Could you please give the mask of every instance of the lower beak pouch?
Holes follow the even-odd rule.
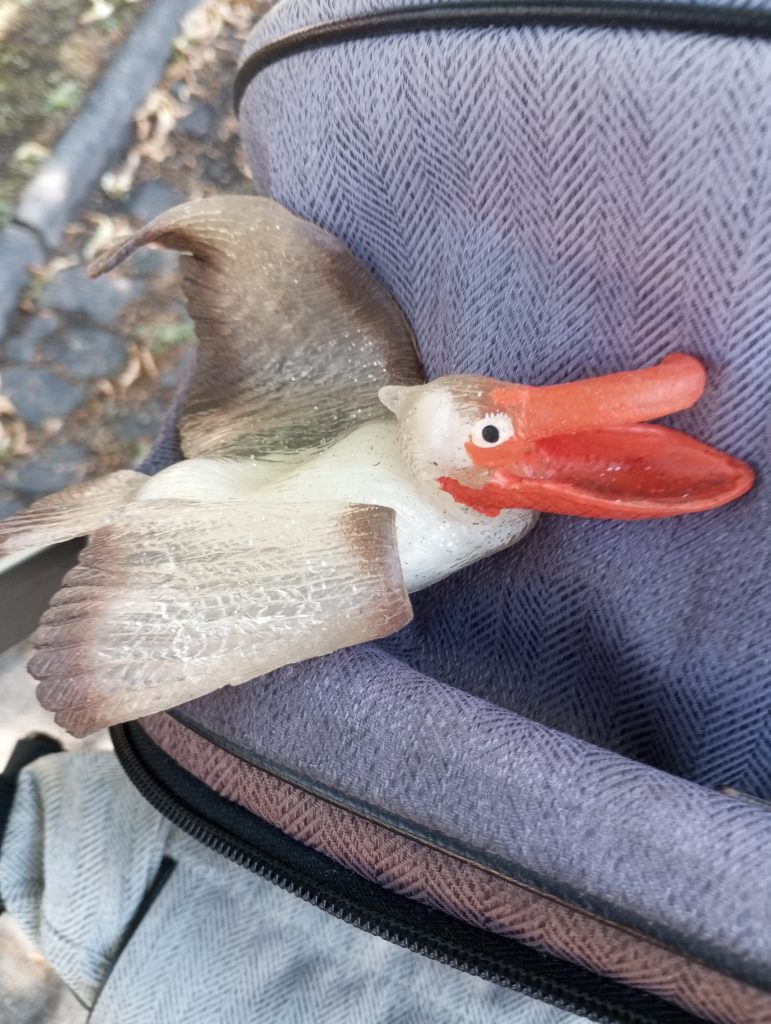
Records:
[[[474,489],[445,478],[441,485],[457,499],[493,516],[504,508],[523,508],[576,516],[629,520],[664,517],[713,509],[743,495],[753,485],[754,472],[747,464],[675,430],[658,425],[642,424],[536,439],[510,465],[492,470],[490,481],[483,489]]]

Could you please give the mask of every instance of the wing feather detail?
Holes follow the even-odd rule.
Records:
[[[371,272],[333,235],[264,197],[222,196],[186,203],[165,213],[96,261],[90,271],[95,276],[112,269],[143,245],[151,243],[182,252],[183,287],[199,340],[198,363],[179,425],[183,451],[189,457],[205,454],[244,455],[262,458],[322,450],[365,421],[387,415],[377,396],[379,388],[387,384],[417,384],[424,379],[412,332],[401,310]]]
[[[410,621],[412,615],[396,546],[393,510],[376,506],[329,504],[282,506],[240,500],[208,504],[179,501],[144,501],[127,506],[121,518],[96,532],[40,622],[29,671],[39,680],[38,698],[73,735],[84,735],[101,727],[162,710],[230,684],[239,684],[279,667],[393,633]]]
[[[122,469],[103,478],[69,486],[58,492],[40,499],[24,510],[0,522],[0,556],[14,551],[46,546],[86,535],[105,525],[114,511],[132,499],[147,478],[143,473]]]

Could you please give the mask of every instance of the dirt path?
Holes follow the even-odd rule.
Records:
[[[61,249],[35,276],[22,304],[22,313],[0,348],[0,519],[45,493],[115,468],[136,465],[148,451],[180,376],[182,355],[194,337],[177,284],[175,256],[147,251],[122,270],[96,283],[87,278],[85,267],[98,249],[184,199],[222,192],[251,192],[251,185],[241,151],[231,101],[232,81],[240,49],[257,16],[269,5],[254,1],[207,0],[185,17],[171,63],[159,88],[152,93],[136,118],[137,141],[124,161],[106,174],[81,217],[69,226]],[[130,25],[127,11],[119,25]]]

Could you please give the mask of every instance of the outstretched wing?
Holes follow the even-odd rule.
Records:
[[[387,415],[376,394],[382,385],[423,383],[423,375],[410,326],[389,293],[337,238],[271,200],[257,197],[227,196],[193,201],[168,211],[94,263],[90,271],[94,277],[111,269],[140,247],[151,242],[182,253],[183,287],[200,342],[197,369],[181,419],[182,448],[187,457],[205,454],[246,455],[260,458],[318,450],[332,443],[361,423]]]
[[[131,470],[120,470],[102,478],[72,485],[40,499],[24,510],[0,522],[0,556],[10,552],[55,544],[88,534],[106,523],[113,512],[131,500],[148,478],[142,473]]]
[[[239,501],[208,504],[161,500],[132,503],[118,521],[98,530],[43,617],[35,637],[36,651],[28,668],[39,681],[38,698],[44,707],[57,712],[56,720],[75,735],[162,710],[230,684],[240,683],[285,665],[390,634],[412,618],[395,540],[393,511],[384,507],[334,504],[288,506]]]

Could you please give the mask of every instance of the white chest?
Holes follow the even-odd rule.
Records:
[[[398,547],[407,589],[412,592],[427,586],[484,557],[515,543],[533,526],[538,513],[513,508],[492,519],[458,504],[436,487],[436,493],[420,489],[404,465],[397,447],[397,424],[384,420],[364,425],[331,448],[298,465],[241,460],[194,459],[177,464],[152,479],[141,491],[142,500],[171,497],[207,500],[242,499],[253,493],[256,501],[274,504],[343,503],[389,506],[395,510]]]

